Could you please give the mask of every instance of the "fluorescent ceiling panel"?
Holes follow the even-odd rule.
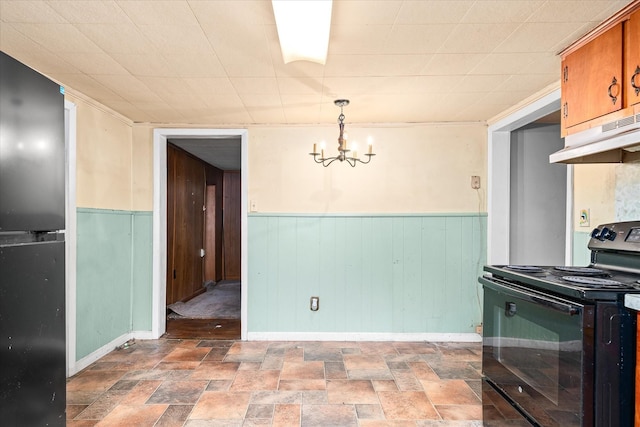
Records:
[[[273,7],[284,63],[302,60],[311,61],[325,65],[328,47],[331,20],[332,0],[316,0],[312,1],[292,0],[272,0]]]

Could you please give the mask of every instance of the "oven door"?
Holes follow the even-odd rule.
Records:
[[[492,386],[532,423],[547,426],[588,426],[593,424],[593,331],[594,306],[584,305],[539,292],[492,277],[486,276],[479,279],[484,289],[483,340],[483,379]]]

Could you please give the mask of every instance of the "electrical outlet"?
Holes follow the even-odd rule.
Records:
[[[471,176],[471,188],[474,189],[480,189],[480,177],[478,176]]]
[[[255,200],[251,200],[250,203],[250,212],[257,212],[257,204]]]
[[[315,296],[312,296],[310,299],[310,310],[313,311],[318,311],[319,309],[319,297]]]
[[[590,210],[588,209],[581,209],[580,212],[580,218],[579,223],[580,227],[589,227],[590,225]]]
[[[483,328],[482,324],[478,324],[477,326],[476,324],[476,333],[480,335],[482,335]]]

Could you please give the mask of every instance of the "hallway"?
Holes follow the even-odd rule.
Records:
[[[480,396],[480,343],[372,342],[285,342],[161,339],[135,342],[127,348],[115,350],[67,381],[67,426],[252,426],[261,425],[284,426],[480,426],[482,414]]]

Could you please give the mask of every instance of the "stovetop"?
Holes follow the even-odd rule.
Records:
[[[640,293],[640,220],[598,225],[592,232],[588,247],[591,251],[591,265],[583,267],[563,266],[507,265],[485,266],[484,270],[494,276],[509,281],[516,282],[524,286],[550,292],[558,295],[576,298],[583,300],[622,300],[625,293]]]
[[[595,266],[576,267],[568,266],[538,266],[516,265],[505,265],[503,266],[485,266],[484,270],[502,279],[519,283],[525,286],[551,292],[555,294],[585,300],[621,300],[626,293],[640,293],[640,274],[603,268]]]

